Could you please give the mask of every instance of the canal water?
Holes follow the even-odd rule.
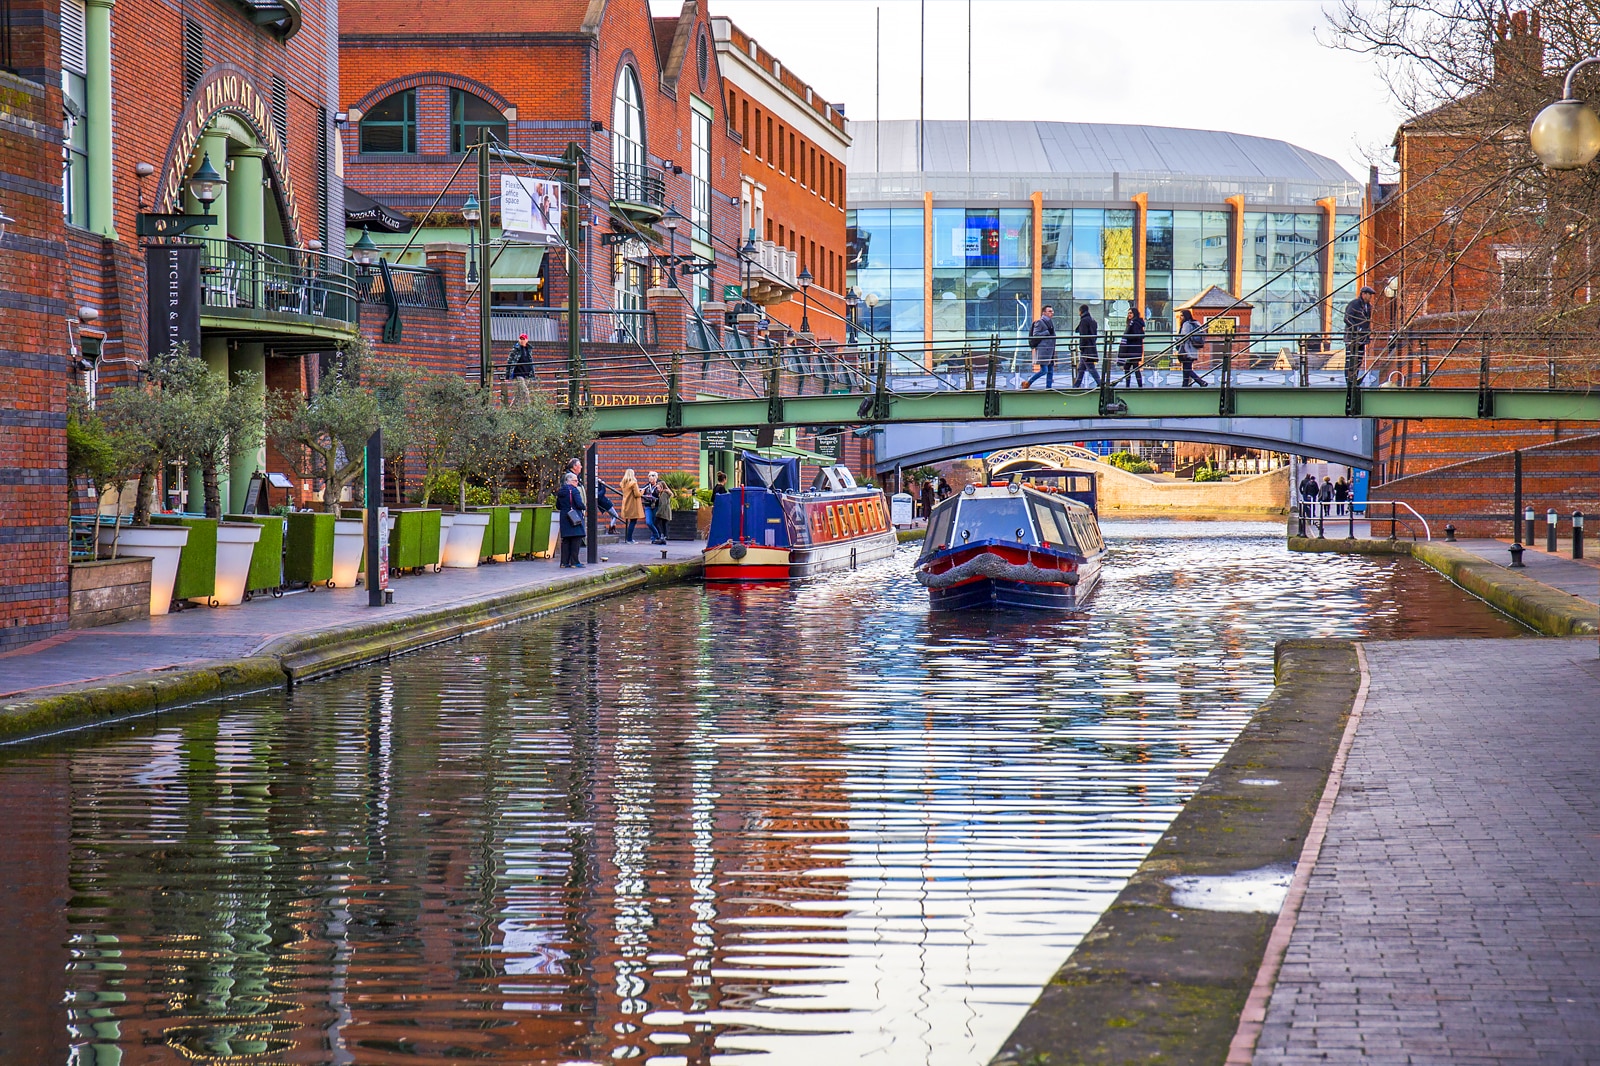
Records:
[[[910,573],[912,554],[797,589],[671,588],[605,601],[275,695],[248,698],[0,755],[5,860],[0,877],[0,1029],[28,1063],[614,1063],[984,1063],[1271,689],[1273,642],[1292,637],[1506,636],[1519,627],[1410,560],[1287,554],[1279,525],[1110,521],[1107,577],[1087,617],[932,615]]]

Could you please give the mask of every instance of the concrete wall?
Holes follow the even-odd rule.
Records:
[[[1201,482],[1151,480],[1104,463],[1075,463],[1075,469],[1091,470],[1098,475],[1099,509],[1102,517],[1163,516],[1181,517],[1194,516],[1273,516],[1286,514],[1291,470],[1287,467],[1268,473],[1222,482]]]

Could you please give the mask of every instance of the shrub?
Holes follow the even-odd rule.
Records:
[[[685,471],[666,471],[661,478],[662,482],[672,490],[675,508],[686,508],[690,506],[690,502],[695,496],[695,491],[698,486],[698,477]]]
[[[1122,451],[1109,454],[1105,460],[1108,464],[1131,473],[1150,473],[1154,471],[1154,466],[1140,457],[1130,452]]]
[[[1222,471],[1208,464],[1199,468],[1194,472],[1193,481],[1198,482],[1213,482],[1230,480],[1229,475]]]

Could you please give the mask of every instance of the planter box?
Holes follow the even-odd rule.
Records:
[[[550,542],[554,508],[547,505],[533,505],[520,508],[524,517],[517,530],[513,554],[523,556],[548,555]]]
[[[514,550],[521,524],[524,519],[524,514],[520,509],[512,508],[509,513],[509,536],[508,549],[506,553],[495,557],[496,561],[503,562],[510,562],[514,556]]]
[[[392,571],[416,571],[428,567],[436,566],[440,551],[441,511],[434,509],[403,509],[389,512],[395,520],[389,547],[389,562]]]
[[[472,513],[484,514],[490,516],[490,521],[486,529],[480,553],[480,561],[509,556],[511,543],[510,536],[509,506],[472,507]]]
[[[694,541],[699,539],[697,517],[698,512],[694,510],[680,511],[675,511],[667,526],[666,534],[668,541]]]
[[[182,552],[172,594],[173,599],[188,600],[203,604],[210,604],[214,598],[217,572],[217,520],[208,518],[156,515],[151,518],[152,526],[185,526],[191,531]]]
[[[449,568],[476,568],[481,560],[483,547],[492,516],[484,512],[457,513],[453,519],[444,551],[442,566]]]
[[[152,560],[146,556],[72,563],[69,572],[69,629],[85,629],[150,616]]]
[[[449,533],[454,521],[454,514],[441,514],[440,521],[439,539],[437,549],[437,561],[434,565],[436,569],[442,568],[444,559],[445,549],[448,541]]]
[[[262,527],[255,523],[224,523],[216,525],[215,576],[212,597],[215,604],[222,607],[242,604],[247,587],[255,547],[263,533]]]
[[[119,556],[145,557],[152,559],[149,602],[149,614],[164,615],[169,612],[182,550],[192,532],[187,526],[167,526],[123,527],[117,539]],[[99,531],[101,552],[109,553],[117,527],[102,526]]]
[[[335,588],[355,588],[363,557],[365,542],[364,522],[360,519],[340,518],[334,522],[334,546],[329,584]]]
[[[295,512],[288,515],[285,539],[284,579],[286,584],[301,584],[309,586],[326,583],[332,576],[335,518],[332,514],[302,512]]]
[[[231,523],[252,523],[261,527],[262,532],[254,547],[246,587],[246,599],[250,593],[280,588],[283,583],[283,569],[284,519],[275,515],[224,515],[224,521]]]

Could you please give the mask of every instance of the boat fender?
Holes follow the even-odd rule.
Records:
[[[747,547],[742,544],[735,544],[730,550],[730,557],[735,560],[740,560],[746,557],[748,553]]]
[[[1081,576],[1075,571],[1065,571],[1039,567],[1032,564],[1013,564],[996,555],[986,553],[975,557],[944,572],[935,574],[925,569],[918,570],[915,577],[919,583],[930,588],[946,588],[971,579],[984,577],[1030,583],[1058,584],[1076,587]]]

